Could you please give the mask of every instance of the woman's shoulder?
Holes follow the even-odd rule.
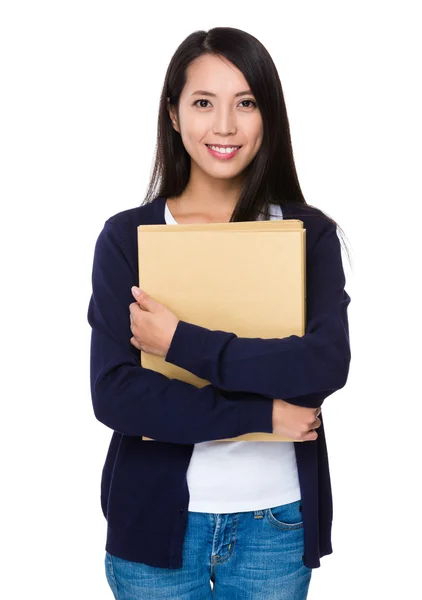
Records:
[[[130,229],[139,225],[156,224],[160,222],[159,213],[159,208],[158,204],[162,197],[158,196],[151,201],[138,206],[120,211],[112,215],[107,219],[107,223],[115,225],[121,229]]]
[[[318,228],[318,227],[323,228],[327,227],[330,223],[334,225],[336,224],[332,218],[321,209],[313,205],[295,202],[290,202],[283,205],[281,208],[283,212],[284,218],[295,219],[299,219],[305,221],[310,226]]]
[[[289,202],[281,206],[283,212],[286,216],[285,218],[295,219],[296,218],[308,218],[313,220],[317,223],[321,222],[325,224],[333,220],[329,216],[320,209],[318,207],[308,204],[296,202]]]
[[[337,225],[335,221],[321,209],[313,205],[295,202],[290,202],[282,206],[283,215],[284,219],[296,219],[301,220],[306,231],[307,249],[311,250],[318,239],[319,239],[325,234],[329,234],[337,230]]]
[[[162,211],[159,203],[160,197],[154,198],[154,200],[135,207],[123,210],[113,214],[104,223],[102,234],[107,236],[120,246],[129,261],[137,261],[137,252],[138,234],[137,227],[140,225],[159,224],[163,222]]]

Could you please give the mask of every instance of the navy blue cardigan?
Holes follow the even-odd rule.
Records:
[[[165,197],[159,195],[150,203],[117,213],[106,221],[95,245],[92,275],[92,290],[87,317],[92,330],[90,368],[91,395],[95,417],[113,431],[101,478],[101,507],[107,522],[106,550],[117,557],[158,567],[177,568],[182,567],[182,548],[188,515],[189,493],[186,474],[195,443],[238,436],[250,432],[272,432],[272,399],[279,398],[299,406],[320,407],[327,396],[346,385],[351,360],[347,313],[350,298],[346,291],[340,244],[335,225],[319,209],[291,202],[282,206],[284,219],[301,219],[306,229],[306,306],[307,322],[305,335],[271,339],[241,338],[230,332],[209,329],[180,320],[165,360],[186,369],[210,382],[203,389],[140,366],[140,352],[130,342],[129,304],[135,302],[130,288],[138,283],[137,226],[141,224],[164,224]],[[301,492],[305,547],[303,561],[310,568],[320,567],[320,557],[331,553],[332,494],[322,412],[317,441],[294,442]],[[155,439],[143,442],[141,435]]]

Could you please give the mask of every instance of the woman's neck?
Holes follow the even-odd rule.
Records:
[[[172,215],[177,222],[181,224],[214,222],[215,223],[229,222],[231,218],[234,208],[227,210],[227,206],[223,207],[217,205],[213,203],[206,205],[202,202],[194,202],[187,199],[182,195],[178,197],[167,197],[167,204]]]
[[[220,180],[213,179],[212,181],[208,179],[200,182],[191,176],[190,180],[182,194],[176,197],[169,198],[169,207],[172,206],[180,213],[195,213],[218,217],[221,216],[227,216],[227,220],[229,220],[234,210],[238,200],[240,192],[240,186],[232,181]]]

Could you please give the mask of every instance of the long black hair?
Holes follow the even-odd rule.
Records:
[[[245,170],[239,197],[230,221],[255,221],[260,214],[269,219],[269,204],[283,205],[292,202],[315,208],[305,201],[299,182],[294,161],[289,124],[281,82],[275,65],[269,53],[260,41],[247,32],[232,27],[217,27],[206,31],[200,30],[192,33],[179,45],[169,63],[160,97],[155,160],[145,199],[142,204],[150,203],[156,196],[177,197],[181,195],[188,183],[190,175],[190,157],[185,148],[180,134],[173,128],[168,110],[168,104],[173,106],[178,117],[179,99],[187,79],[187,69],[191,62],[203,55],[208,54],[225,57],[242,72],[257,102],[263,122],[263,138],[259,151]],[[329,215],[318,209],[324,218],[328,218],[344,233],[338,224]]]

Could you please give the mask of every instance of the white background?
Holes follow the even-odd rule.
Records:
[[[142,203],[152,165],[159,95],[169,60],[181,41],[194,30],[228,25],[249,31],[267,47],[277,65],[285,95],[298,174],[306,200],[335,218],[347,234],[353,269],[343,257],[350,297],[349,318],[352,359],[348,384],[323,404],[334,500],[333,554],[322,558],[322,567],[314,570],[308,598],[330,600],[419,597],[420,587],[421,496],[416,488],[416,475],[420,479],[421,402],[420,251],[421,155],[420,24],[416,17],[416,2],[211,2],[156,2],[147,7],[139,1],[4,2],[0,12],[1,108],[1,249],[3,290],[1,295],[2,387],[1,598],[86,599],[112,598],[103,567],[106,524],[100,508],[100,476],[112,432],[94,418],[89,387],[90,328],[86,317],[91,291],[91,270],[95,241],[107,217]]]

